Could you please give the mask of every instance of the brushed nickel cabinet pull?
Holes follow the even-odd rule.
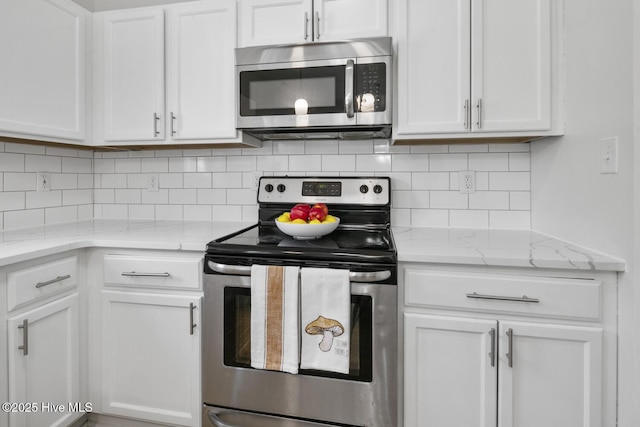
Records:
[[[495,367],[495,348],[496,334],[496,330],[497,329],[493,328],[488,332],[491,338],[491,349],[489,353],[489,355],[491,363],[491,367]]]
[[[35,288],[39,288],[52,284],[68,279],[72,276],[68,274],[63,276],[58,276],[55,278],[44,282],[40,282],[36,283]]]
[[[506,353],[506,356],[508,361],[508,365],[511,369],[513,366],[513,331],[510,327],[506,332],[506,334],[508,338],[508,353]]]
[[[175,123],[177,119],[177,118],[173,112],[170,113],[171,117],[171,133],[172,135],[176,135],[177,131],[175,129]]]
[[[308,40],[309,35],[308,32],[308,22],[309,24],[308,14],[309,13],[305,12],[304,17],[304,39],[305,41]]]
[[[493,300],[506,301],[518,302],[531,303],[538,303],[541,301],[536,298],[531,298],[524,295],[521,297],[515,297],[494,295],[490,295],[480,294],[474,292],[470,294],[466,294],[466,298],[479,299]]]
[[[482,98],[479,98],[476,107],[477,107],[478,115],[476,124],[478,129],[481,129],[482,125]]]
[[[317,10],[315,13],[315,22],[316,34],[315,38],[316,40],[320,39],[320,33],[319,24],[320,20],[319,13]]]
[[[158,122],[160,119],[159,115],[158,114],[154,112],[153,116],[154,120],[153,123],[154,137],[158,137],[160,133],[158,129]]]
[[[19,346],[18,345],[18,349],[23,351],[24,356],[28,355],[28,319],[24,319],[22,324],[18,325],[18,329],[22,329],[23,331],[23,344]]]
[[[190,335],[194,335],[194,330],[197,325],[198,324],[194,323],[194,310],[197,308],[195,304],[194,303],[190,303]]]
[[[149,273],[130,271],[132,272],[122,272],[121,275],[127,277],[170,277],[170,273],[166,272],[160,273]]]
[[[464,129],[468,129],[469,127],[469,99],[465,99],[464,108]]]

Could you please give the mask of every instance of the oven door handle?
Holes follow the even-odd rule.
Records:
[[[350,272],[349,277],[351,282],[368,283],[378,282],[386,280],[390,278],[392,274],[390,270],[380,270],[382,271],[362,272]],[[208,261],[208,265],[210,269],[217,273],[241,276],[251,276],[251,266],[240,266],[216,263],[212,261]]]
[[[209,409],[211,410],[207,410],[207,416],[211,422],[215,427],[237,427],[239,426],[234,426],[226,423],[221,419],[218,416],[214,411],[214,410]]]

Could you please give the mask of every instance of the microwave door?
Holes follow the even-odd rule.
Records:
[[[238,128],[244,129],[259,128],[291,128],[333,126],[348,126],[356,124],[354,85],[355,79],[355,60],[334,60],[312,61],[244,66],[238,67],[239,75],[238,106],[239,104]]]

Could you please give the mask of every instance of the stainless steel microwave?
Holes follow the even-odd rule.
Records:
[[[237,128],[248,134],[263,140],[286,139],[356,139],[389,138],[391,133],[392,105],[392,46],[391,37],[303,44],[236,48],[237,93]]]

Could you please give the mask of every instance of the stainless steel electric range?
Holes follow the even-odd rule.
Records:
[[[259,427],[348,426],[390,427],[397,425],[397,255],[390,227],[390,179],[386,177],[261,177],[258,190],[259,220],[256,224],[209,243],[205,260],[203,342],[203,425],[221,427]],[[252,264],[349,269],[351,293],[351,341],[349,374],[341,374],[323,371],[300,370],[299,375],[250,368],[250,273]],[[341,219],[338,228],[324,237],[302,240],[286,235],[276,227],[275,219],[296,203],[327,203],[330,213]]]

